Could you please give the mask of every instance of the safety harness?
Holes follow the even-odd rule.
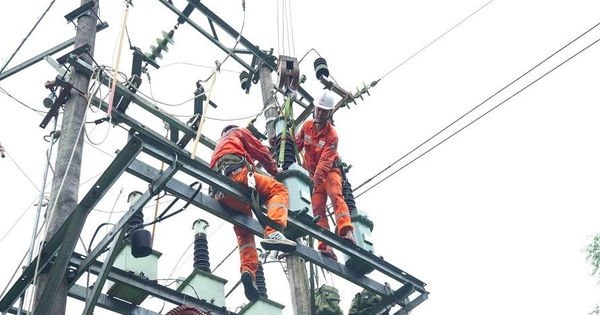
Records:
[[[251,208],[262,227],[269,226],[278,231],[283,233],[283,228],[281,225],[274,221],[264,214],[260,205],[259,193],[256,187],[256,182],[254,174],[254,167],[245,157],[233,154],[226,154],[218,160],[213,169],[217,172],[227,177],[242,170],[244,166],[248,168],[247,178],[248,186],[251,190]],[[217,195],[220,191],[213,189],[213,197]]]

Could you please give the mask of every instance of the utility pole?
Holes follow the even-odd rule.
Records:
[[[304,263],[299,256],[292,253],[286,257],[287,271],[289,279],[290,292],[292,302],[293,314],[310,314],[310,290],[306,271]],[[270,106],[273,101],[274,93],[272,93],[273,85],[271,74],[271,69],[264,65],[259,68],[259,75],[262,94],[264,107]],[[270,142],[275,136],[274,119],[278,117],[280,112],[275,108],[269,108],[265,113],[267,135]]]
[[[87,94],[90,79],[88,76],[73,70],[71,76],[72,92],[66,103],[62,123],[52,185],[50,202],[47,209],[51,211],[46,214],[48,222],[47,232],[45,236],[45,242],[49,241],[78,204],[78,193],[80,178],[81,165],[85,123],[84,119],[87,105]],[[95,0],[95,7],[78,18],[76,32],[74,48],[78,48],[85,45],[89,45],[89,55],[84,54],[79,57],[88,64],[92,64],[92,59],[95,43],[99,0]],[[66,304],[68,287],[67,274],[66,272],[58,288],[48,288],[57,291],[56,297],[49,314],[54,315],[61,315],[66,313]],[[36,305],[45,288],[51,268],[47,268],[38,276],[35,300]],[[82,6],[90,0],[81,0]],[[81,96],[79,91],[86,94]]]

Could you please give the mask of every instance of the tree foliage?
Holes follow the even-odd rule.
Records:
[[[593,237],[591,242],[583,250],[586,255],[586,259],[592,266],[592,275],[597,275],[600,268],[600,234],[593,235]]]

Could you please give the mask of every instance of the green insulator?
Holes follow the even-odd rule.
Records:
[[[163,57],[161,52],[161,48],[153,45],[151,47],[151,50],[153,58],[150,59],[154,59],[153,60],[157,58],[162,59]]]
[[[173,37],[174,33],[174,30],[172,30],[167,33],[166,31],[162,31],[163,38],[167,40],[169,43],[173,45],[174,43]]]
[[[167,46],[168,42],[168,41],[164,39],[156,38],[156,42],[160,48],[166,52],[168,52],[169,51]]]

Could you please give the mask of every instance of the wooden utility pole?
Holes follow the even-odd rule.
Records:
[[[92,97],[87,94],[90,78],[86,75],[74,71],[71,75],[72,92],[65,105],[54,172],[50,201],[47,214],[48,226],[44,241],[49,241],[78,204],[78,191],[79,187],[85,124],[84,120],[88,102],[86,97]],[[74,48],[89,45],[89,55],[84,54],[79,57],[88,64],[93,64],[92,59],[95,43],[99,0],[95,0],[96,6],[91,10],[94,12],[88,12],[78,18]],[[49,315],[62,315],[66,313],[66,305],[68,285],[66,272],[59,287],[50,289],[58,291]],[[37,303],[46,285],[50,268],[46,268],[38,277],[35,301]],[[82,6],[90,0],[81,0]],[[80,95],[79,91],[86,93],[86,95]]]
[[[293,314],[310,314],[310,290],[304,262],[300,257],[292,253],[286,257],[287,271],[289,279],[289,283],[293,310]],[[273,84],[271,74],[271,69],[264,65],[259,68],[259,75],[262,94],[264,107],[270,106],[274,101]],[[270,143],[275,137],[274,119],[279,116],[279,111],[275,108],[268,108],[264,114],[267,121],[266,127],[267,135]]]

